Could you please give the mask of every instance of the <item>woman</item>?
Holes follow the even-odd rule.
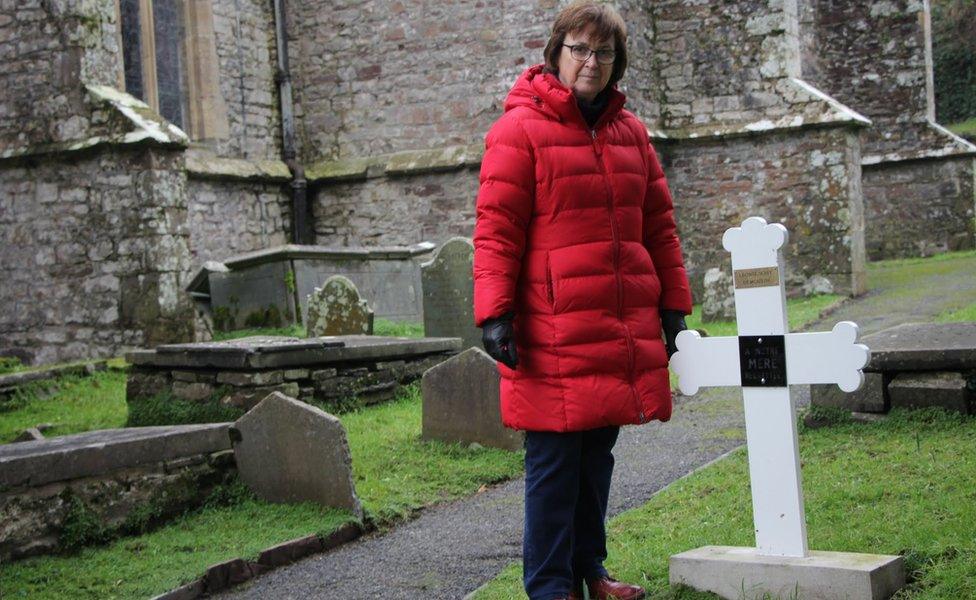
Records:
[[[665,179],[644,125],[623,107],[625,96],[615,88],[627,65],[625,25],[617,12],[607,5],[588,1],[572,3],[558,15],[544,54],[546,63],[529,68],[518,79],[505,102],[505,111],[486,136],[474,237],[475,315],[487,352],[500,362],[502,418],[506,426],[526,431],[525,531],[523,549],[524,585],[530,599],[580,598],[585,583],[592,598],[643,599],[643,589],[611,580],[602,564],[607,555],[604,526],[613,461],[612,449],[621,425],[670,419],[671,400],[667,366],[677,333],[684,328],[683,315],[691,313],[691,299]],[[662,321],[668,349],[661,339]]]

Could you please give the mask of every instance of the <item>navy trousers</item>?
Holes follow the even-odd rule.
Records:
[[[525,449],[525,524],[523,542],[523,584],[530,600],[548,600],[566,596],[577,581],[607,576],[603,563],[607,556],[605,521],[610,484],[614,463],[612,449],[620,432],[617,426],[585,431],[563,433],[545,432],[526,432]]]

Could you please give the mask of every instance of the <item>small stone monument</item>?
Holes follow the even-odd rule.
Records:
[[[276,392],[268,396],[249,412],[236,421],[231,431],[234,453],[240,475],[254,493],[267,501],[281,503],[314,502],[327,506],[348,510],[362,518],[362,509],[354,487],[350,453],[344,428],[337,418],[315,407]]]
[[[422,438],[447,442],[476,443],[486,446],[515,450],[523,448],[524,434],[506,428],[502,425],[499,401],[499,376],[496,361],[479,348],[469,348],[463,352],[427,370],[422,379],[423,412],[422,419]]]
[[[321,288],[317,288],[308,296],[306,324],[307,338],[315,337],[343,335],[372,334],[374,313],[365,300],[361,298],[358,290],[351,280],[341,275],[330,276]]]
[[[474,326],[473,305],[473,244],[468,238],[453,237],[436,250],[431,260],[421,265],[423,296],[424,330],[427,337],[458,337],[462,339],[462,348],[481,347],[481,330]]]
[[[859,328],[852,322],[839,322],[831,332],[789,334],[787,325],[782,255],[780,249],[789,239],[786,228],[754,216],[724,233],[723,247],[731,253],[738,336],[702,338],[696,331],[681,331],[676,340],[678,351],[670,360],[683,394],[694,395],[700,387],[741,385],[743,390],[756,548],[708,546],[677,554],[670,558],[670,583],[681,584],[729,598],[740,597],[742,588],[752,593],[819,599],[879,600],[888,598],[906,583],[902,557],[838,552],[814,552],[808,551],[794,403],[788,385],[834,383],[847,393],[858,389],[864,381],[862,370],[871,358],[867,346],[855,343]]]

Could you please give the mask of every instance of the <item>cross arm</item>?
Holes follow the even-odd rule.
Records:
[[[786,367],[788,383],[793,384],[837,384],[844,392],[853,392],[862,385],[864,378],[862,370],[870,358],[870,352],[867,346],[855,343],[858,335],[858,327],[854,322],[843,321],[836,324],[830,332],[786,334],[785,339]]]
[[[723,386],[736,386],[740,384],[738,337],[712,337],[702,338],[697,331],[686,330],[679,333],[676,339],[677,352],[671,357],[670,366],[679,378],[679,388],[684,395],[694,395],[700,387]]]

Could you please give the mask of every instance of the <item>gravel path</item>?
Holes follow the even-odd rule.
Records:
[[[309,558],[256,579],[248,585],[216,596],[220,598],[296,598],[349,599],[365,598],[458,600],[493,577],[506,565],[521,558],[521,545],[523,480],[519,479],[493,488],[473,497],[428,509],[417,518],[384,534],[368,536],[328,553]],[[735,389],[713,389],[692,398],[677,397],[672,421],[624,428],[615,449],[617,464],[611,492],[610,511],[611,515],[643,504],[652,494],[687,473],[743,443],[741,394]]]
[[[419,517],[388,532],[368,536],[340,548],[275,571],[216,597],[222,598],[331,599],[385,598],[392,599],[460,599],[493,577],[509,563],[520,560],[523,480],[514,480],[472,497],[424,510]],[[668,484],[745,442],[739,389],[718,388],[701,391],[695,398],[676,397],[674,415],[669,423],[624,428],[614,451],[617,461],[610,499],[611,516],[640,505]],[[847,303],[809,330],[825,330],[839,320],[853,320],[861,326],[862,336],[907,321],[929,321],[946,309],[976,300],[976,260],[949,261],[925,276],[872,273],[872,294]],[[794,387],[798,407],[809,403],[809,387]]]

